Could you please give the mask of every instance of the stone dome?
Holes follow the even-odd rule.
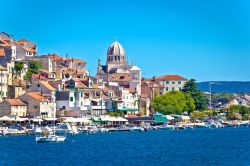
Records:
[[[122,46],[119,42],[116,41],[112,43],[109,47],[107,53],[107,62],[109,63],[113,63],[115,64],[120,63],[118,64],[122,63],[126,63],[126,60],[124,48]]]
[[[114,55],[121,56],[125,56],[125,52],[122,46],[119,42],[116,41],[112,43],[109,47],[107,53],[107,55]]]

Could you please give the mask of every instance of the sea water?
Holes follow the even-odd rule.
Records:
[[[237,165],[238,166],[246,166],[250,165],[250,128],[221,128],[217,129],[188,129],[176,131],[159,131],[137,132],[122,132],[102,133],[88,134],[68,135],[66,141],[62,143],[35,143],[35,135],[11,136],[0,136],[0,165],[6,165],[10,166],[21,165],[29,166],[38,165],[44,166],[45,165],[68,165],[66,166],[85,165],[87,166],[96,165],[165,165],[169,166],[176,165],[188,165],[193,166],[203,165],[208,166],[212,165],[216,166],[220,165],[227,166]]]

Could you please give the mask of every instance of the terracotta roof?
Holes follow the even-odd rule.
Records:
[[[27,104],[26,104],[19,99],[6,99],[7,102],[12,106],[27,106]]]
[[[80,70],[69,68],[65,69],[63,69],[62,72],[64,74],[80,74],[81,75],[86,73],[86,71],[84,70]]]
[[[47,99],[40,94],[42,93],[36,92],[29,92],[31,93],[27,93],[25,94],[39,101],[47,101]]]
[[[32,78],[45,79],[47,78],[43,76],[42,76],[39,74],[32,74]]]
[[[142,81],[142,86],[145,86],[153,88],[153,87],[156,88],[164,88],[164,86],[157,82],[155,82],[152,80],[146,80]]]
[[[50,85],[48,81],[39,81],[41,84],[51,91],[56,91],[56,89]]]
[[[110,81],[130,81],[131,77],[130,79],[130,74],[128,73],[117,73],[110,75]]]
[[[5,56],[5,52],[3,48],[0,48],[0,57]]]
[[[92,84],[94,85],[90,88],[96,89],[100,89],[100,87],[96,84]]]
[[[84,82],[84,79],[78,78],[72,78],[71,81],[72,79],[75,83],[75,87],[78,88],[89,88],[87,86],[82,83],[82,79]]]
[[[0,46],[8,47],[12,46],[10,44],[10,39],[6,38],[0,37]]]
[[[72,78],[72,80],[77,81],[79,81],[84,82],[89,80],[89,77],[85,78]]]
[[[18,41],[14,41],[14,43],[24,50],[26,51],[35,53],[36,52],[35,47],[35,45],[34,44],[26,46],[22,43],[24,42],[19,43]]]
[[[64,58],[54,53],[52,54],[47,55],[52,58],[52,60],[56,61],[60,60],[64,60],[62,59]]]
[[[76,87],[79,88],[89,88],[87,86],[80,82],[76,82]]]
[[[47,74],[50,73],[46,70],[41,69],[39,70],[41,73],[45,73]]]
[[[73,63],[83,64],[87,63],[86,62],[80,59],[74,58],[73,59]]]
[[[163,81],[167,80],[174,81],[180,80],[183,81],[187,81],[187,79],[181,76],[177,75],[163,75],[165,76],[160,76],[154,79],[156,80]]]
[[[4,67],[0,65],[0,71],[6,71],[8,70]]]
[[[31,45],[35,45],[36,44],[32,42],[29,40],[25,39],[21,39],[16,42],[21,43],[28,43],[26,42],[33,44]]]
[[[26,82],[24,80],[18,79],[13,79],[12,81],[12,85],[15,86],[21,86],[25,87],[26,86]]]
[[[49,81],[49,84],[61,84],[63,82],[59,81]]]

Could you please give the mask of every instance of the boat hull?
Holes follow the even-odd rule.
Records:
[[[36,142],[64,142],[66,138],[67,137],[61,136],[51,135],[53,136],[37,136],[36,138]]]

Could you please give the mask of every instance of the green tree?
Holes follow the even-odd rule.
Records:
[[[227,110],[227,117],[231,120],[235,120],[243,118],[242,117],[240,113],[241,106],[239,105],[232,105],[234,106],[230,106]]]
[[[184,94],[183,92],[179,91],[171,91],[171,92],[155,97],[152,103],[152,106],[154,110],[160,112],[164,114],[181,114],[185,111],[192,112],[194,109],[195,108],[194,101],[190,95],[188,94]]]
[[[31,78],[32,74],[38,74],[39,73],[39,69],[41,69],[41,62],[39,61],[30,61],[28,66],[28,70],[26,74],[26,78],[28,79]]]
[[[195,111],[190,114],[191,119],[195,120],[199,119],[197,120],[203,120],[205,118],[206,114],[203,112],[199,111]]]
[[[234,96],[233,94],[225,93],[213,93],[212,96],[213,102],[214,104],[221,103],[221,105],[223,105],[236,98]]]
[[[206,110],[208,108],[207,101],[205,94],[197,89],[197,85],[196,80],[192,79],[188,80],[190,81],[187,81],[182,90],[185,93],[191,95],[192,99],[193,98],[195,105],[195,109],[200,110]]]
[[[15,70],[17,71],[18,75],[21,75],[21,72],[24,66],[24,62],[20,61],[16,63],[15,66]]]

